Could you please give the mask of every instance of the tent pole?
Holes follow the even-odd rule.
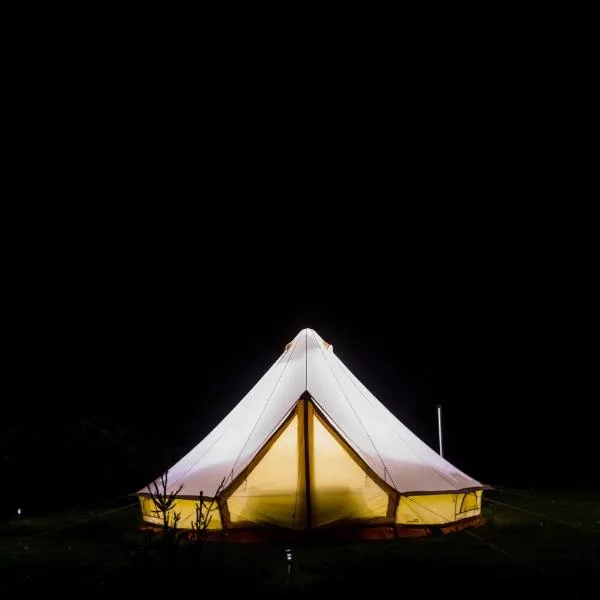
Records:
[[[443,458],[443,453],[442,432],[442,422],[441,411],[442,407],[441,404],[437,404],[438,425],[439,445],[439,453]]]
[[[312,507],[310,473],[310,449],[309,426],[308,395],[307,393],[303,401],[304,441],[304,454],[305,470],[306,492],[306,523],[307,529],[311,529],[312,523]]]

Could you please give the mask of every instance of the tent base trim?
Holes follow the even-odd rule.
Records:
[[[360,526],[316,529],[306,530],[295,530],[280,528],[268,528],[262,529],[250,528],[246,529],[242,528],[207,531],[207,542],[252,543],[287,541],[345,541],[368,540],[390,540],[398,538],[435,536],[449,534],[469,528],[479,527],[488,522],[486,518],[480,515],[474,517],[466,518],[456,522],[438,526],[416,526],[398,525]],[[151,530],[159,534],[163,532],[161,528],[144,522],[139,528],[146,531]],[[186,530],[180,530],[179,535],[184,538],[191,538],[193,532]]]

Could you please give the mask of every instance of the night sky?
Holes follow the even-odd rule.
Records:
[[[68,43],[57,58],[38,53],[23,58],[29,68],[16,68],[15,130],[6,167],[15,194],[5,209],[3,275],[5,376],[0,433],[11,498],[21,497],[40,485],[97,488],[135,491],[199,442],[245,395],[302,327],[314,328],[374,395],[422,439],[437,449],[436,403],[443,404],[445,457],[483,483],[519,486],[583,486],[597,483],[592,457],[596,455],[595,309],[594,220],[568,203],[582,195],[577,174],[587,163],[576,160],[545,97],[526,94],[529,70],[519,83],[519,103],[499,93],[497,78],[485,80],[488,64],[472,75],[436,65],[449,76],[442,90],[424,85],[430,71],[413,65],[399,96],[378,86],[376,73],[360,97],[329,88],[331,69],[312,88],[283,73],[267,103],[260,96],[274,81],[237,57],[231,71],[217,66],[207,93],[196,96],[194,76],[171,72],[171,65],[152,61],[141,72],[116,53],[108,70],[102,44],[78,60]],[[96,444],[94,467],[86,446]],[[379,79],[396,84],[386,71]]]

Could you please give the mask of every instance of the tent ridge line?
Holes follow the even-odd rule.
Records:
[[[222,490],[219,497],[226,500],[230,497],[262,459],[267,452],[280,436],[293,419],[296,414],[296,403],[278,426],[262,445],[256,454],[252,458],[246,467],[239,472],[232,480],[230,484]]]
[[[449,483],[449,481],[446,475],[441,471],[425,457],[408,443],[399,433],[390,428],[393,434],[420,460],[424,461],[439,477]],[[338,360],[341,366],[347,373],[351,382],[364,399],[365,399],[372,408],[374,408],[373,404],[370,401],[356,384],[354,380],[356,377],[344,363]],[[409,431],[422,442],[422,440],[413,432],[409,430]],[[383,420],[387,423],[387,421]]]
[[[224,429],[220,434],[205,451],[205,452],[198,457],[185,471],[176,481],[174,485],[177,485],[180,481],[185,479],[187,476],[221,439],[225,433]],[[232,410],[219,424],[220,425],[224,423],[240,405],[245,398],[249,396],[260,381],[257,383]],[[272,367],[273,368],[279,364],[285,355],[284,351],[278,358]]]
[[[337,441],[357,464],[361,468],[388,494],[398,494],[398,490],[387,482],[376,473],[366,462],[348,443],[340,434],[337,427],[325,416],[311,395],[311,402],[313,409],[315,415],[324,426],[334,437]]]
[[[356,411],[344,389],[340,383],[338,378],[334,372],[325,353],[318,343],[317,344],[323,355],[326,364],[347,401],[354,414],[375,451],[384,469],[384,477],[387,466],[384,461],[371,436]],[[394,488],[396,488],[396,485],[390,473],[390,478]]]
[[[236,459],[230,470],[230,476],[232,480],[232,485],[234,480],[233,473],[235,468],[241,456],[244,449],[248,443],[252,436],[258,424],[262,418],[270,401],[276,390],[286,370],[292,356],[297,346],[297,342],[296,342],[285,364],[285,365],[268,397],[262,410],[259,416],[251,430]]]

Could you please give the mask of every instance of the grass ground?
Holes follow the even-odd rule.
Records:
[[[50,517],[6,523],[0,527],[0,596],[7,597],[9,593],[67,591],[154,593],[184,594],[189,588],[202,593],[246,594],[256,592],[265,597],[310,597],[364,591],[370,595],[442,592],[445,598],[477,594],[485,596],[588,598],[597,597],[600,581],[600,494],[566,492],[532,496],[514,492],[486,492],[483,511],[489,522],[482,527],[442,536],[348,543],[309,543],[292,545],[293,571],[289,575],[283,544],[206,544],[201,550],[185,544],[168,551],[138,530],[138,506],[122,507],[109,513],[72,512]]]

